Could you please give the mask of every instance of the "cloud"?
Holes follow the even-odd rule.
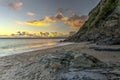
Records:
[[[12,2],[8,4],[8,6],[14,9],[21,9],[23,5],[23,3],[19,1],[15,1],[17,2]]]
[[[50,23],[47,22],[43,19],[41,20],[29,21],[25,23],[25,24],[33,26],[50,26]]]
[[[66,12],[73,13],[72,9],[68,8],[67,10],[66,8]]]
[[[75,28],[79,28],[84,24],[88,17],[83,15],[84,16],[79,16],[75,14],[73,15],[72,16],[67,19],[69,20],[67,20],[63,23],[68,24]]]
[[[20,21],[16,21],[16,24],[21,25],[27,25],[34,26],[39,27],[37,26],[46,27],[50,26],[50,23],[49,23],[44,20],[35,20],[33,21],[26,21],[28,22]]]
[[[45,18],[43,19],[38,20],[30,21],[25,22],[25,24],[33,26],[42,26],[47,27],[45,26],[50,26],[50,23],[55,22],[57,22],[62,21],[66,19],[62,14],[63,13],[59,13],[57,14],[53,17],[49,16],[45,16]]]
[[[65,21],[69,18],[65,17],[64,17],[62,13],[56,13],[58,14],[54,14],[56,15],[51,17],[52,16],[45,16],[44,20],[47,22],[54,22]]]
[[[69,36],[69,33],[65,33],[55,32],[33,32],[19,31],[15,32],[17,33],[12,33],[11,36],[14,37],[65,37]],[[1,36],[6,36],[4,35],[0,35]]]
[[[27,15],[31,17],[34,17],[36,14],[32,12],[27,12]]]
[[[46,26],[50,26],[51,23],[56,23],[60,21],[64,22],[64,23],[69,25],[74,28],[80,28],[85,22],[88,18],[89,17],[84,15],[80,16],[78,15],[74,13],[75,14],[73,14],[69,17],[67,17],[63,15],[63,11],[61,9],[59,10],[58,10],[56,14],[53,16],[45,16],[43,19],[31,21],[23,22],[17,21],[18,24],[24,24],[32,26],[40,26],[45,27]],[[36,14],[29,12],[28,16],[29,14],[29,16],[33,16]],[[72,13],[74,12],[70,9],[69,9],[65,11]]]

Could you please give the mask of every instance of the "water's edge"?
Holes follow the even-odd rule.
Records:
[[[46,49],[57,47],[66,45],[75,44],[72,42],[61,42],[63,43],[58,43],[54,45],[46,46],[44,46],[36,48],[29,49],[19,50],[12,51],[8,52],[0,53],[0,57],[8,56],[18,54],[22,54],[22,53],[34,51]]]

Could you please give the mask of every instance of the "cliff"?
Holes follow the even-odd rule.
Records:
[[[97,6],[89,13],[89,18],[82,27],[83,28],[80,28],[78,32],[74,35],[70,37],[69,37],[64,41],[72,41],[76,42],[85,41],[93,41],[95,42],[103,40],[109,38],[120,38],[120,0],[101,0]]]

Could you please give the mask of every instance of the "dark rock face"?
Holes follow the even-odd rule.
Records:
[[[65,41],[73,41],[77,42],[84,41],[93,41],[95,42],[106,39],[106,38],[115,37],[120,38],[120,0],[101,0],[99,4],[89,13],[89,18],[83,26],[76,34],[72,36],[67,38]]]

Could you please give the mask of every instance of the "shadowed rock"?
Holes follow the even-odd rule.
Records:
[[[104,40],[102,40],[97,42],[97,45],[120,45],[120,38],[108,38]]]
[[[96,47],[90,47],[88,48],[93,49],[97,51],[118,51],[119,53],[120,49],[120,48],[108,48]]]

